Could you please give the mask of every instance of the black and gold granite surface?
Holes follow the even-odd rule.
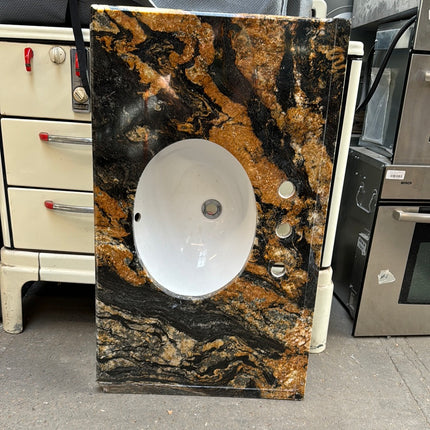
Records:
[[[313,310],[339,115],[350,25],[344,20],[321,20],[266,16],[218,16],[152,9],[100,8],[94,11],[91,38],[97,285],[97,381],[108,391],[214,394],[287,399],[301,399],[304,392]],[[168,295],[153,284],[140,263],[134,247],[132,224],[134,194],[142,171],[155,154],[172,143],[189,138],[203,138],[221,145],[233,154],[245,169],[254,188],[258,214],[255,244],[243,272],[229,285],[209,298],[189,300]],[[298,192],[290,199],[281,199],[277,188],[285,180],[293,181]],[[292,224],[295,233],[287,239],[277,238],[274,229],[282,221]],[[269,269],[272,262],[284,262],[287,273],[281,278],[271,276]]]

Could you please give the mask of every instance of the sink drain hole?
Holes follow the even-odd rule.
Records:
[[[209,219],[214,219],[218,218],[221,214],[222,210],[222,207],[220,202],[214,199],[207,199],[203,204],[201,209],[204,216]]]

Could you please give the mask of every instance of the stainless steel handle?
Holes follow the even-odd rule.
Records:
[[[39,135],[40,140],[47,142],[67,144],[82,145],[88,145],[88,146],[92,145],[92,140],[91,138],[81,137],[63,136],[59,135],[53,135],[46,132],[40,132]]]
[[[71,205],[56,203],[51,200],[46,200],[44,203],[45,207],[50,210],[55,210],[65,212],[77,213],[82,214],[90,214],[94,213],[94,208],[92,207]]]
[[[430,223],[430,214],[421,213],[407,212],[400,210],[395,209],[394,211],[393,209],[393,218],[398,221],[408,222],[423,223]]]

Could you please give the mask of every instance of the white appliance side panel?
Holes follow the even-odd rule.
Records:
[[[3,172],[2,163],[0,163],[0,215],[3,243],[7,247],[11,247],[11,242],[9,228],[9,219],[7,207],[6,195],[6,191],[3,176]],[[1,155],[1,148],[0,150],[0,157]]]
[[[0,97],[1,103],[0,107],[2,115],[15,116],[25,116],[42,118],[65,119],[87,121],[91,119],[89,113],[76,113],[72,111],[71,78],[71,65],[70,52],[71,46],[61,46],[66,54],[64,63],[58,64],[54,63],[50,60],[49,52],[52,47],[61,45],[46,44],[6,42],[2,41],[0,45]],[[34,55],[31,61],[31,71],[27,71],[25,66],[24,51],[27,47],[33,50]]]
[[[1,121],[6,174],[8,185],[75,190],[92,191],[93,187],[92,166],[92,147],[84,145],[48,142],[39,139],[39,132],[46,132],[52,135],[72,137],[91,137],[91,125],[87,123],[77,123],[54,121],[41,121],[3,118]]]
[[[13,188],[8,188],[13,242],[15,248],[34,250],[43,250],[84,253],[94,253],[94,214],[79,214],[47,209],[44,202],[48,200],[58,203],[69,205],[93,207],[93,193]]]

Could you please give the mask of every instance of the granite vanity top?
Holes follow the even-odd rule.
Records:
[[[349,23],[343,20],[323,20],[251,15],[218,16],[169,10],[114,8],[99,8],[94,11],[91,36],[96,258],[97,270],[97,375],[100,385],[109,391],[185,393],[201,393],[287,399],[300,399],[304,393],[314,303],[330,186],[349,35]],[[132,231],[133,204],[138,180],[147,163],[161,150],[172,143],[189,138],[207,139],[224,147],[242,164],[254,188],[258,214],[258,221],[253,250],[243,272],[228,286],[208,298],[190,300],[166,294],[153,283],[137,258]],[[284,200],[278,193],[278,186],[287,179],[297,187],[294,196]],[[274,232],[279,222],[288,222],[294,230],[290,237],[281,240]],[[285,264],[286,274],[279,279],[270,274],[270,264],[281,261]]]

